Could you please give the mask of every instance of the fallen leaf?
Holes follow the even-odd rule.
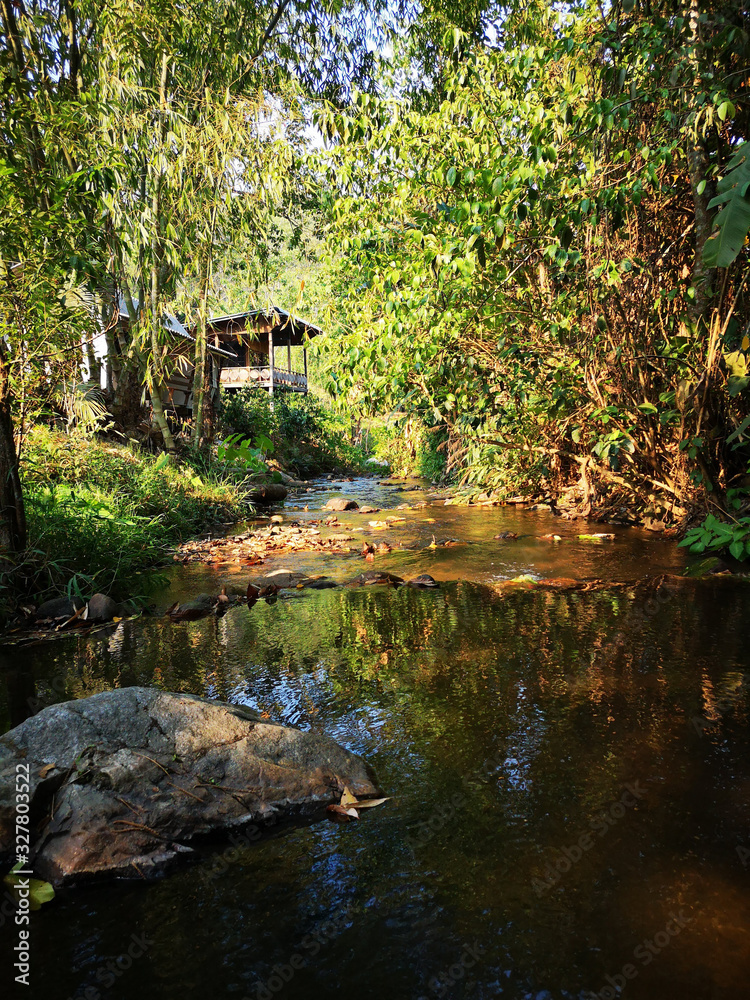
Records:
[[[358,800],[356,798],[351,792],[346,785],[343,790],[341,799],[340,804],[345,807],[352,805],[356,805]]]
[[[379,799],[359,800],[356,801],[356,805],[358,809],[367,808],[372,808],[378,806],[387,801],[389,801],[390,797],[384,797]]]
[[[338,804],[329,804],[326,809],[329,818],[338,822],[347,822],[353,819],[359,819],[359,815],[355,809],[351,808],[346,808]]]
[[[38,773],[41,778],[45,778],[50,771],[56,768],[56,763],[49,763],[40,769]]]

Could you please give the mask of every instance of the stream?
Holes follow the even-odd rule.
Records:
[[[379,514],[338,513],[337,533],[351,527],[353,546],[385,540],[395,549],[368,566],[357,552],[280,555],[253,569],[189,563],[169,570],[171,585],[155,597],[158,609],[280,568],[330,576],[341,584],[374,567],[408,578],[427,572],[442,584],[438,590],[370,587],[287,591],[274,602],[232,607],[224,617],[177,623],[158,615],[120,623],[97,633],[0,652],[0,721],[5,731],[28,714],[29,699],[41,705],[137,683],[253,706],[274,720],[328,735],[369,760],[389,801],[347,825],[325,821],[276,829],[258,843],[224,846],[155,883],[119,882],[62,891],[32,918],[33,987],[21,994],[52,1000],[111,998],[177,1000],[304,1000],[345,995],[356,1000],[457,998],[533,1000],[737,1000],[750,996],[750,614],[750,583],[741,578],[712,577],[652,596],[633,584],[645,576],[682,573],[690,559],[672,540],[638,529],[563,520],[542,509],[442,506],[437,489],[415,481],[397,486],[361,480],[314,483],[290,497],[280,512],[287,521],[319,520],[325,500],[340,495],[380,508]],[[618,583],[588,590],[508,589],[502,583],[521,575]],[[577,540],[582,531],[612,531],[615,540],[597,545]],[[0,951],[8,964],[12,937],[5,923]],[[386,529],[368,523],[394,514],[404,518]],[[520,535],[514,542],[494,539],[502,530]]]

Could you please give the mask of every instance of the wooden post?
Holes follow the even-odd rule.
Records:
[[[308,391],[308,375],[307,356],[306,345],[303,349],[304,368],[305,384],[305,393],[309,392]]]
[[[268,334],[269,373],[270,378],[269,383],[270,409],[272,413],[274,409],[274,400],[273,396],[274,390],[274,358],[273,335],[273,328],[270,326]]]
[[[292,372],[291,363],[291,342],[289,342],[287,346],[288,364],[288,372]]]

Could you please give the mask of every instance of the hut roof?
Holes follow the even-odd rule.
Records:
[[[271,323],[274,342],[279,346],[302,346],[305,342],[305,336],[309,338],[317,336],[324,332],[320,328],[291,314],[275,306],[268,309],[256,309],[227,315],[211,317],[208,321],[209,328],[233,334],[244,333],[250,325],[257,325],[258,320]]]
[[[168,330],[184,340],[195,343],[195,338],[173,314],[165,313],[162,319],[163,326]],[[120,318],[129,321],[130,317],[126,302],[123,296],[120,296],[119,305],[119,312]],[[207,349],[213,354],[217,354],[225,357],[234,358],[234,353],[209,344]],[[134,300],[133,304],[137,309],[139,304],[138,300]]]

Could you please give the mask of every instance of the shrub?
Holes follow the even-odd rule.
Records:
[[[271,413],[269,394],[261,390],[249,388],[232,392],[225,400],[222,418],[225,433],[238,433],[244,438],[256,440],[263,436],[270,437],[274,446],[273,455],[283,467],[303,477],[308,477],[337,470],[361,471],[365,466],[366,456],[361,448],[352,446],[347,440],[348,430],[344,419],[330,410],[320,398],[313,394],[279,393],[274,397],[274,409]]]

